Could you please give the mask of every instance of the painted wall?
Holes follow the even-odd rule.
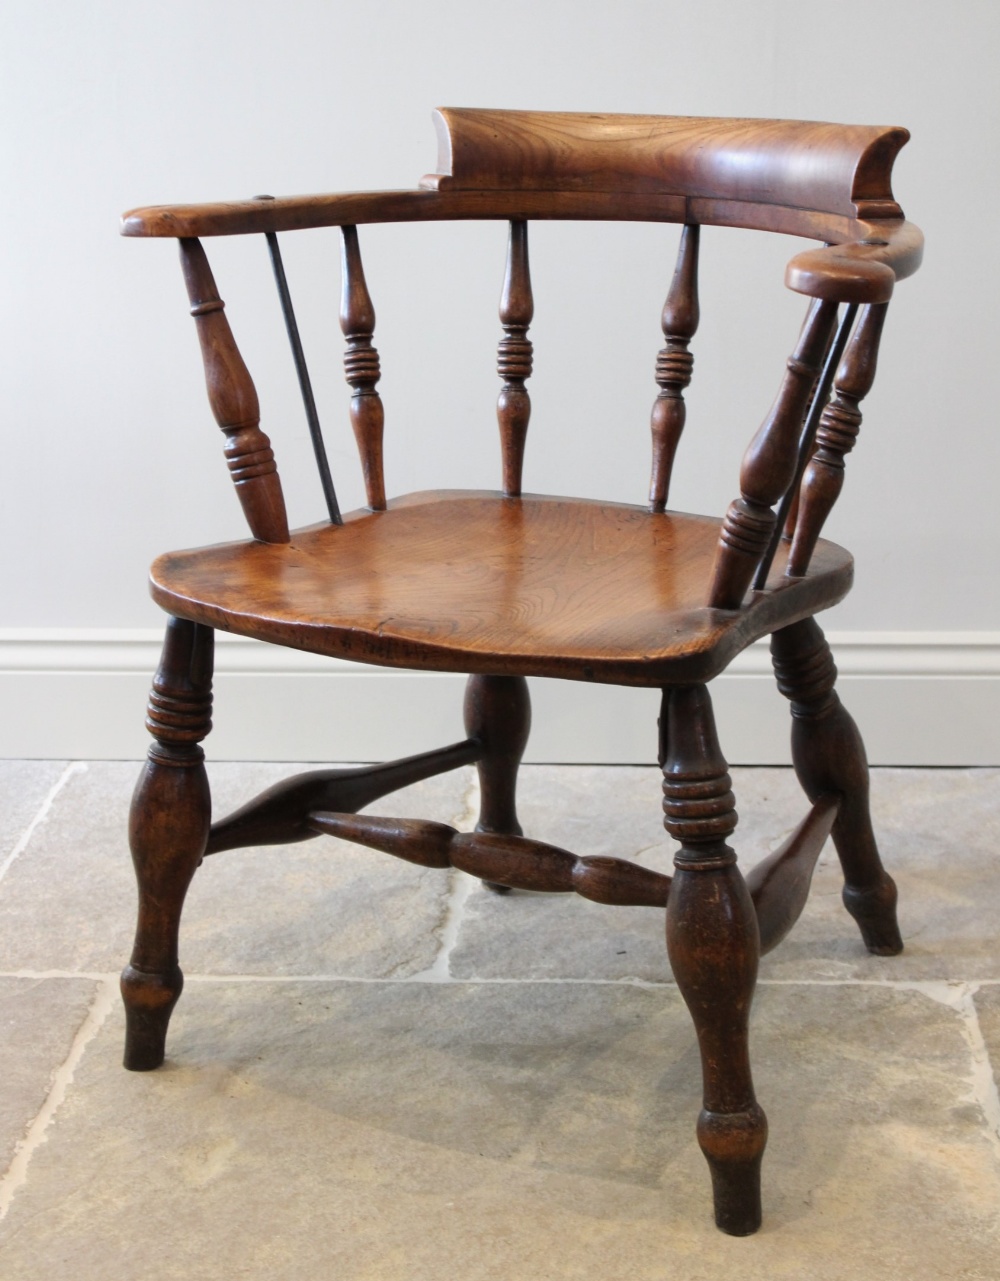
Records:
[[[1000,627],[998,480],[1000,437],[994,426],[1000,315],[994,298],[1000,245],[991,228],[1000,180],[1000,100],[995,72],[1000,6],[968,0],[947,10],[929,0],[728,3],[627,0],[604,6],[545,0],[322,3],[317,0],[177,0],[171,5],[10,0],[0,10],[3,163],[0,399],[4,445],[0,690],[16,691],[10,723],[35,718],[30,736],[10,727],[0,750],[63,753],[50,676],[87,673],[79,648],[54,667],[39,655],[42,642],[136,637],[161,623],[143,588],[147,562],[165,548],[244,536],[209,409],[172,243],[119,240],[116,215],[134,204],[411,185],[435,164],[430,109],[437,104],[809,118],[907,125],[914,137],[896,163],[896,196],[928,237],[925,268],[900,287],[886,330],[880,372],[842,498],[827,530],[857,554],[857,588],[827,621],[852,638],[891,632],[916,645],[947,632],[957,656],[946,679],[987,679],[974,705],[996,697]],[[533,225],[536,357],[525,488],[643,502],[659,313],[676,248],[675,227]],[[496,224],[363,229],[362,247],[379,323],[389,491],[440,485],[495,486],[499,473],[494,359],[505,228]],[[703,245],[703,319],[672,503],[719,514],[736,492],[740,454],[770,401],[805,305],[781,286],[784,262],[802,242],[706,228]],[[233,327],[257,385],[296,524],[321,518],[322,505],[262,240],[243,238],[208,246]],[[316,231],[285,238],[284,250],[343,505],[358,505],[362,493],[342,383],[337,232]]]

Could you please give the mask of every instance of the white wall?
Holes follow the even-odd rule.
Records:
[[[1000,759],[1000,592],[998,586],[1000,435],[996,429],[998,239],[991,231],[1000,180],[996,62],[1000,8],[986,0],[943,7],[928,0],[727,3],[630,0],[603,6],[548,0],[321,3],[317,0],[177,0],[172,4],[10,0],[0,11],[0,80],[4,125],[0,396],[5,480],[0,649],[0,696],[8,700],[0,749],[10,754],[138,754],[144,747],[133,647],[161,622],[143,587],[148,561],[165,548],[244,536],[211,418],[172,243],[118,240],[116,214],[134,204],[410,185],[435,164],[429,112],[435,104],[809,118],[907,125],[914,137],[896,164],[896,196],[928,237],[925,268],[897,290],[863,432],[828,532],[856,553],[857,588],[827,620],[853,654],[888,638],[908,659],[861,667],[873,699],[867,715],[888,759]],[[676,246],[675,227],[533,225],[536,366],[525,487],[643,501],[659,314]],[[362,229],[362,249],[378,315],[390,489],[498,483],[494,358],[505,229],[498,224]],[[719,514],[734,494],[741,451],[769,403],[805,303],[780,285],[792,241],[706,228],[703,245],[703,317],[673,503]],[[233,327],[257,383],[294,520],[305,524],[323,513],[262,240],[243,238],[208,246]],[[337,232],[316,231],[284,238],[285,255],[343,504],[358,505],[362,491],[347,420],[338,321]],[[226,754],[275,755],[273,727],[259,717]],[[607,704],[594,702],[595,743],[581,748],[578,729],[549,755],[599,755]],[[916,711],[917,728],[886,725],[887,696]],[[351,756],[363,750],[347,729],[324,753]],[[738,698],[730,718],[739,744],[753,739]],[[620,760],[649,754],[629,746],[606,750]],[[109,647],[95,668],[93,641]],[[575,709],[592,695],[571,689]]]

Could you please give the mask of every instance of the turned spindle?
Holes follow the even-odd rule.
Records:
[[[759,959],[759,931],[754,907],[728,841],[738,819],[727,766],[719,747],[708,689],[702,685],[665,691],[661,718],[664,826],[680,844],[666,914],[668,951],[675,978],[695,1023],[703,1069],[703,1107],[697,1123],[697,1139],[711,1171],[717,1227],[736,1236],[755,1232],[761,1223],[760,1166],[767,1137],[767,1122],[755,1098],[749,1059],[748,1024]]]
[[[384,510],[386,505],[383,464],[383,442],[384,410],[376,385],[380,378],[379,354],[371,341],[375,326],[375,312],[365,280],[356,226],[343,226],[342,231],[342,292],[340,314],[340,326],[347,341],[344,361],[345,377],[352,390],[350,410],[351,421],[361,460],[368,505],[373,510]]]
[[[798,509],[786,571],[788,577],[800,577],[805,574],[823,526],[842,488],[845,472],[845,457],[854,447],[863,420],[859,405],[872,387],[876,371],[879,343],[887,311],[887,303],[868,305],[863,309],[837,374],[834,397],[824,409],[817,432],[815,449],[806,467],[800,487]]]
[[[125,1066],[131,1070],[151,1070],[162,1064],[168,1023],[184,982],[178,962],[179,923],[187,889],[203,856],[209,832],[210,796],[201,741],[211,729],[213,644],[213,629],[174,617],[168,624],[162,655],[149,698],[146,725],[154,739],[134,793],[129,819],[129,838],[138,886],[138,915],[132,959],[121,975],[121,990],[126,1012]]]
[[[694,357],[687,348],[698,327],[700,316],[697,275],[700,228],[698,224],[688,224],[682,230],[675,269],[660,321],[666,343],[657,356],[655,378],[660,390],[652,410],[651,423],[653,450],[650,502],[651,510],[661,512],[665,510],[675,455],[686,418],[686,408],[682,393],[691,381]]]
[[[533,300],[529,270],[527,222],[511,220],[507,258],[499,311],[504,336],[498,345],[497,370],[503,384],[497,403],[497,413],[501,439],[503,491],[507,497],[518,497],[521,492],[524,449],[531,408],[530,397],[525,384],[532,371],[532,344],[526,335],[533,316]]]
[[[268,543],[289,543],[288,526],[281,486],[269,438],[259,427],[260,413],[256,390],[233,336],[205,253],[199,239],[181,238],[179,242],[182,269],[201,347],[209,401],[216,421],[226,436],[225,455],[242,508],[254,537]]]
[[[794,480],[797,462],[797,450],[805,412],[837,317],[837,303],[819,299],[811,305],[793,354],[789,357],[782,382],[771,409],[755,435],[743,459],[740,476],[741,497],[731,504],[721,528],[709,605],[724,609],[739,609],[760,560],[766,551],[777,519],[771,507],[781,499]]]
[[[858,925],[867,949],[876,955],[896,955],[903,945],[896,917],[897,888],[882,864],[872,825],[869,804],[869,772],[863,741],[854,721],[841,702],[835,688],[837,672],[831,650],[818,623],[810,617],[773,633],[770,648],[779,690],[792,704],[792,757],[798,779],[811,800],[827,794],[841,798],[832,834],[844,875],[843,903]]]

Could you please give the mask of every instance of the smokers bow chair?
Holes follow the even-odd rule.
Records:
[[[697,1028],[705,1089],[696,1134],[711,1171],[718,1227],[741,1236],[760,1226],[760,1165],[768,1127],[751,1085],[747,1023],[760,953],[776,946],[800,915],[820,849],[831,832],[845,873],[844,902],[871,953],[899,952],[895,885],[882,866],[869,820],[867,763],[859,733],[835,692],[836,666],[814,615],[838,602],[852,586],[852,556],[820,536],[862,421],[859,403],[872,386],[880,335],[895,282],[918,268],[923,240],[893,199],[889,175],[906,130],[803,122],[447,110],[438,111],[439,169],[413,190],[138,209],[124,217],[125,236],[176,238],[202,351],[209,398],[252,540],[165,555],[152,566],[151,594],[171,617],[147,709],[152,745],[131,806],[130,838],[140,894],[135,948],[121,981],[127,1015],[126,1068],[148,1070],[162,1063],[168,1020],[183,985],[177,946],[183,898],[202,857],[234,848],[336,835],[433,868],[459,867],[495,887],[578,893],[595,901],[664,909],[669,962]],[[665,342],[655,364],[652,482],[646,507],[521,494],[532,360],[528,228],[530,219],[639,220],[681,224],[679,256],[661,318]],[[416,493],[385,500],[375,315],[361,266],[359,224],[495,218],[510,222],[498,358],[502,491]],[[201,743],[210,728],[213,633],[217,628],[292,648],[390,666],[468,673],[464,742],[386,765],[305,773],[276,786],[213,825]],[[738,494],[722,520],[668,510],[668,484],[683,425],[698,317],[697,266],[701,223],[793,234],[824,242],[792,258],[784,281],[810,303],[773,404],[743,458]],[[662,689],[660,745],[665,828],[677,842],[674,878],[614,858],[582,857],[523,836],[515,810],[515,778],[530,726],[527,675]],[[231,332],[200,238],[262,232],[269,244],[330,520],[290,534],[275,457],[259,422],[257,394]],[[738,818],[706,687],[746,646],[769,634],[778,687],[791,703],[793,764],[813,808],[784,845],[743,879],[728,842]],[[329,473],[276,235],[305,227],[339,228],[343,253],[342,325],[353,422],[369,505],[342,517]],[[475,761],[483,797],[477,831],[465,835],[441,823],[356,813],[401,786]]]

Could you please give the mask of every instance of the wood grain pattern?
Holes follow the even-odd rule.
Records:
[[[325,525],[297,531],[284,549],[240,542],[160,557],[151,570],[151,590],[158,604],[176,614],[259,639],[363,661],[438,670],[548,676],[645,686],[712,678],[755,638],[839,600],[851,586],[852,560],[843,549],[821,541],[805,579],[785,579],[782,548],[767,587],[741,612],[721,613],[703,604],[718,535],[718,521],[632,506],[537,496],[513,500],[477,491],[433,491],[390,501],[387,512],[351,512],[340,527]]]
[[[510,498],[521,494],[524,450],[531,409],[530,397],[525,384],[532,371],[532,342],[526,337],[533,315],[533,298],[530,278],[527,223],[521,219],[510,222],[508,250],[499,313],[504,332],[498,348],[498,374],[504,382],[496,404],[502,451],[503,493]]]
[[[845,457],[854,447],[862,421],[860,402],[869,392],[874,382],[879,344],[887,310],[886,304],[868,306],[863,309],[837,374],[834,396],[824,409],[816,436],[815,448],[802,477],[795,527],[786,572],[791,577],[804,574],[824,524],[842,488],[845,471]]]
[[[743,459],[740,476],[741,497],[731,504],[722,526],[709,600],[716,609],[738,609],[772,537],[776,519],[772,507],[785,495],[796,473],[799,440],[806,410],[836,322],[837,305],[827,300],[812,303],[772,408],[757,431]]]
[[[818,122],[442,108],[433,113],[439,144],[438,169],[441,189],[497,188],[560,189],[584,186],[597,190],[658,192],[792,206],[851,216],[897,218],[903,215],[891,192],[891,168],[896,155],[910,137],[901,127],[849,126]]]
[[[209,401],[217,423],[226,435],[225,455],[241,505],[254,537],[268,543],[287,543],[289,535],[283,495],[269,438],[259,428],[260,414],[256,391],[234,339],[203,248],[197,240],[184,239],[179,242],[182,268],[201,347]]]
[[[754,906],[727,841],[738,821],[727,764],[720,751],[708,689],[698,685],[665,692],[661,720],[665,827],[680,842],[666,915],[667,948],[674,976],[694,1021],[702,1063],[704,1104],[697,1123],[697,1139],[711,1171],[717,1227],[732,1236],[755,1233],[761,1222],[760,1166],[767,1138],[767,1120],[755,1097],[749,1061],[748,1027],[761,945]]]
[[[352,390],[350,411],[352,426],[360,455],[369,508],[382,511],[386,506],[383,459],[384,409],[376,387],[381,375],[378,352],[371,341],[375,326],[375,313],[364,275],[356,226],[343,226],[342,231],[342,289],[340,324],[347,341],[344,365],[346,379]]]
[[[656,381],[660,388],[651,416],[651,430],[653,441],[653,457],[650,490],[650,507],[655,512],[663,512],[666,507],[675,455],[685,422],[686,412],[683,392],[692,379],[693,357],[687,346],[697,330],[700,317],[698,290],[698,256],[700,229],[699,225],[687,225],[682,230],[676,266],[661,318],[665,344],[658,356],[656,366]]]
[[[309,820],[315,830],[380,850],[422,865],[440,868],[454,866],[488,882],[518,889],[558,893],[573,892],[597,902],[614,905],[665,907],[671,878],[621,859],[600,856],[580,857],[558,847],[514,835],[491,833],[461,833],[446,824],[422,820],[315,812]]]

